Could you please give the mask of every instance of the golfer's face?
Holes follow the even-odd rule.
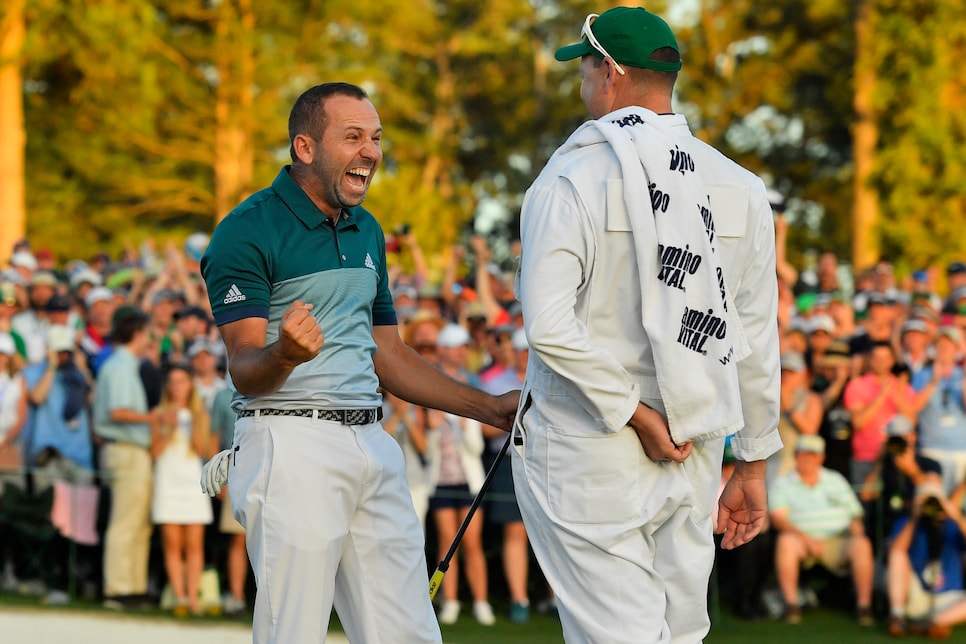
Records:
[[[325,102],[326,126],[320,142],[320,151],[313,160],[312,167],[323,188],[322,198],[333,211],[360,205],[364,200],[373,176],[382,158],[381,141],[382,129],[379,117],[373,105],[367,100],[346,96],[332,96]]]

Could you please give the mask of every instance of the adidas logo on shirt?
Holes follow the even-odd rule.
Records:
[[[224,304],[228,304],[246,300],[246,295],[243,294],[234,282],[229,289],[227,294],[224,300]]]
[[[365,259],[365,267],[370,268],[368,269],[376,270],[375,264],[374,263],[369,253],[367,253]]]

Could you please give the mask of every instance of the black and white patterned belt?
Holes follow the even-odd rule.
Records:
[[[238,413],[239,418],[262,415],[267,416],[290,416],[312,418],[320,420],[333,421],[346,425],[363,425],[375,423],[383,418],[383,412],[381,408],[328,410],[324,409],[254,409],[244,410]]]

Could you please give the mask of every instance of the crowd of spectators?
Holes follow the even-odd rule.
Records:
[[[155,250],[149,243],[114,260],[105,255],[59,263],[49,250],[33,248],[27,239],[17,243],[0,278],[0,525],[0,586],[3,590],[43,595],[50,604],[69,601],[72,592],[119,610],[157,605],[162,596],[176,614],[243,611],[247,567],[237,566],[237,527],[224,517],[215,525],[214,510],[227,504],[201,494],[199,484],[202,462],[231,441],[233,422],[223,422],[231,398],[217,395],[227,388],[223,346],[213,322],[198,263],[207,243],[206,234],[191,235],[184,245]],[[226,572],[224,601],[217,587],[201,593],[202,571],[206,564]]]
[[[821,252],[813,269],[801,269],[786,260],[784,203],[774,194],[781,359],[781,414],[779,428],[785,447],[768,461],[770,529],[765,536],[731,554],[723,552],[719,564],[737,571],[742,587],[723,585],[734,610],[748,619],[769,615],[795,625],[803,619],[803,609],[818,603],[855,610],[858,623],[870,626],[881,617],[892,636],[916,632],[936,638],[948,637],[954,624],[966,622],[966,594],[963,582],[966,548],[966,522],[962,500],[966,484],[966,381],[963,369],[966,323],[966,262],[952,261],[943,267],[925,267],[899,279],[890,261],[883,259],[868,269],[853,272],[831,252]],[[930,574],[931,567],[942,565],[942,574]]]
[[[150,243],[114,259],[102,254],[83,260],[57,261],[51,252],[19,241],[0,277],[0,577],[3,590],[43,594],[50,603],[69,601],[72,591],[118,611],[161,606],[181,616],[219,610],[231,615],[245,611],[252,590],[242,527],[232,517],[227,492],[213,502],[199,490],[200,466],[211,454],[231,446],[234,421],[223,345],[213,321],[199,263],[208,239],[197,233],[183,244],[156,249]],[[471,241],[474,268],[466,275],[463,248],[452,248],[442,279],[432,282],[415,236],[408,232],[389,239],[392,285],[402,338],[449,375],[495,391],[519,386],[525,370],[527,349],[509,275],[493,262],[483,237]],[[385,393],[385,428],[399,440],[406,455],[414,503],[441,558],[452,540],[505,436],[502,431],[433,410],[416,408]],[[452,563],[442,592],[441,621],[452,623],[459,616],[461,582],[470,589],[473,616],[484,625],[496,621],[489,600],[490,549],[483,549],[483,525],[491,514],[501,537],[494,566],[506,570],[511,622],[525,622],[529,619],[527,539],[514,501],[507,459],[498,485],[463,537],[459,555]],[[16,506],[31,510],[37,525],[47,524],[39,550],[19,517],[5,511]],[[216,569],[223,593],[217,606],[207,597],[203,575]],[[549,592],[540,609],[555,610]]]
[[[760,539],[719,557],[717,591],[739,617],[770,617],[798,624],[816,602],[855,611],[861,625],[883,621],[894,636],[917,630],[942,638],[966,618],[964,493],[966,489],[966,341],[966,262],[954,261],[898,278],[889,260],[855,273],[832,252],[821,252],[813,268],[796,267],[786,259],[784,205],[775,198],[781,363],[781,434],[785,447],[769,461],[770,528]],[[158,490],[232,442],[233,421],[223,351],[198,266],[207,239],[199,234],[159,252],[149,245],[113,260],[105,255],[59,264],[50,252],[20,242],[0,280],[0,522],[6,516],[4,499],[19,492],[41,499],[52,522],[65,496],[72,501],[67,522],[60,516],[55,537],[81,546],[82,561],[71,572],[123,609],[156,600],[165,583],[172,587],[176,612],[199,612],[198,577],[206,564],[220,571],[225,612],[244,612],[248,574],[243,529],[232,519],[226,498],[188,515],[172,490]],[[520,307],[513,297],[513,268],[496,264],[483,236],[445,251],[440,269],[431,270],[414,233],[407,230],[388,237],[391,288],[403,339],[446,373],[496,393],[521,386],[528,354]],[[384,426],[403,447],[414,504],[442,558],[504,439],[503,432],[431,410],[416,408],[386,393]],[[493,624],[490,575],[498,569],[499,593],[508,597],[510,621],[525,623],[529,619],[532,562],[506,470],[464,536],[442,590],[440,621],[456,622],[464,589],[477,622]],[[148,465],[141,478],[143,522],[162,534],[148,561],[112,560],[110,546],[118,517],[117,500],[138,487],[104,459],[118,443],[137,440],[98,427],[98,395],[135,414],[106,423],[145,425]],[[115,384],[99,393],[101,374],[117,350],[117,327],[133,310],[143,322],[143,346],[134,348],[144,409],[124,398],[124,387]],[[31,572],[16,539],[0,527],[0,565],[7,590]],[[48,590],[64,591],[67,561],[63,548],[52,547],[40,574]],[[148,580],[111,593],[104,586],[117,565],[137,567]],[[553,610],[553,596],[541,587],[541,610]],[[162,500],[177,507],[173,514],[156,507]],[[169,453],[178,444],[178,462]]]

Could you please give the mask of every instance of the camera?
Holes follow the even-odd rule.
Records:
[[[930,520],[935,521],[943,510],[941,501],[936,496],[929,496],[922,501],[921,510],[923,517]]]
[[[393,234],[396,236],[403,236],[409,234],[411,229],[409,223],[403,223],[396,226],[393,230]]]
[[[887,452],[890,456],[897,456],[905,453],[909,446],[907,439],[901,436],[892,436],[887,439],[885,447]]]

